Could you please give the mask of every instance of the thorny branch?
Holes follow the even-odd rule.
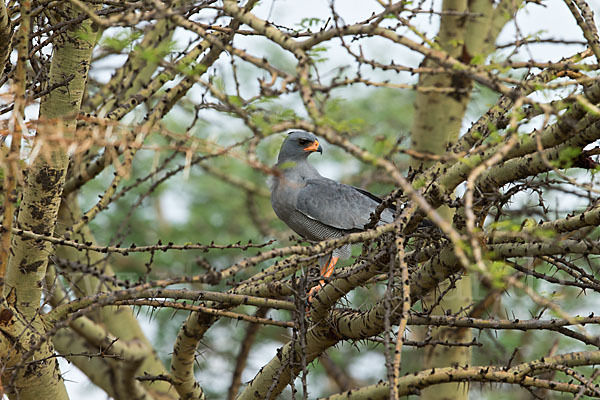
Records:
[[[333,1],[326,16],[286,25],[257,1],[154,1],[140,2],[35,0],[0,4],[0,60],[7,60],[0,81],[3,86],[0,135],[11,140],[2,143],[2,231],[0,247],[0,276],[12,259],[11,288],[5,288],[0,308],[2,380],[12,396],[27,396],[28,372],[64,355],[113,398],[205,398],[211,357],[199,357],[203,352],[217,352],[233,362],[229,399],[276,398],[287,388],[308,398],[313,360],[323,359],[340,392],[329,398],[397,398],[443,382],[495,382],[599,398],[598,375],[583,367],[599,363],[597,350],[572,351],[598,345],[597,316],[580,317],[576,313],[597,301],[600,210],[596,177],[600,124],[599,39],[592,7],[583,0],[564,0],[581,35],[577,40],[523,37],[517,24],[514,41],[493,47],[498,33],[520,10],[519,2],[502,1],[483,12],[436,11],[415,3],[375,1],[372,14],[347,24]],[[292,243],[279,231],[269,207],[264,179],[278,172],[271,168],[282,131],[309,130],[335,147],[370,171],[348,179],[355,185],[379,184],[389,193],[366,230],[318,243]],[[371,104],[383,93],[395,93],[394,104],[408,91],[492,103],[444,154],[429,154],[406,148],[397,126],[386,127],[383,114],[369,127],[340,112],[361,87],[368,88]],[[423,346],[469,346],[491,362],[489,366],[462,366],[422,371],[414,362]],[[388,381],[377,384],[349,374],[336,356],[356,358],[336,343],[352,343],[357,351],[385,352]],[[427,293],[438,293],[437,304],[452,293],[452,286],[465,275],[477,279],[482,300],[435,316],[422,300]],[[180,324],[177,337],[165,338],[173,350],[168,371],[134,317],[143,310],[160,326]],[[480,35],[456,41],[449,53],[420,24],[421,19],[450,17],[463,21],[465,30]],[[333,274],[310,301],[307,292],[322,279],[312,273],[333,250],[350,243],[362,251]],[[99,51],[79,59],[72,74],[48,57],[75,40],[90,46],[99,38]],[[218,329],[229,329],[227,337],[238,338],[234,322],[249,323],[236,356],[220,350]],[[530,334],[567,340],[571,349],[551,356],[528,342]],[[477,342],[438,340],[429,335],[432,327],[482,332]],[[250,356],[264,341],[285,343],[267,364],[255,369]],[[533,56],[532,46],[576,46],[570,55],[554,61]],[[184,216],[194,227],[177,236],[176,199],[195,209]],[[58,217],[40,207],[29,221],[15,219],[51,193]],[[321,56],[334,47],[353,61],[331,68]],[[420,85],[409,76],[448,76],[450,85]],[[507,331],[520,331],[520,344],[508,352],[502,335]],[[397,209],[394,223],[376,225],[376,219],[387,206]],[[69,155],[67,176],[53,175],[44,167],[68,163],[56,154]],[[531,355],[513,365],[505,356],[527,345]],[[406,169],[408,157],[433,163],[430,167]],[[18,284],[48,263],[44,279]],[[375,41],[387,45],[384,58],[368,50]],[[64,108],[54,109],[56,96],[74,96]],[[437,211],[443,206],[454,210],[454,220],[444,220]],[[492,47],[472,54],[475,38]],[[38,119],[30,116],[39,101],[45,107]],[[494,92],[487,100],[472,90],[474,82],[478,91]],[[31,249],[27,257],[14,250],[24,244]],[[256,376],[247,385],[240,382],[248,371]],[[423,326],[426,338],[417,338],[414,329]],[[89,365],[78,363],[82,354],[91,357]],[[404,53],[426,61],[419,65]],[[551,380],[539,374],[556,371]],[[185,31],[186,44],[175,33]]]

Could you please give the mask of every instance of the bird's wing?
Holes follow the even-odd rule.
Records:
[[[325,178],[308,180],[306,185],[298,194],[296,205],[296,209],[308,217],[330,226],[344,230],[363,230],[365,225],[370,221],[370,216],[381,202],[379,198],[366,191]],[[386,211],[382,217],[389,217],[390,211]]]

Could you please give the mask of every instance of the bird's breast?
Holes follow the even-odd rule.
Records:
[[[271,191],[271,202],[273,209],[279,218],[286,222],[286,224],[292,212],[296,211],[296,202],[300,191],[305,185],[304,183],[288,179],[284,175],[279,177],[275,177],[272,182]]]

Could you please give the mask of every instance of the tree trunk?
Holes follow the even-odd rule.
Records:
[[[28,170],[18,213],[17,228],[48,236],[53,235],[68,165],[66,147],[56,143],[43,143],[46,135],[62,135],[66,143],[72,137],[76,126],[76,117],[79,111],[86,83],[90,59],[96,38],[96,30],[89,19],[79,24],[74,24],[54,41],[48,88],[73,75],[67,87],[59,87],[42,98],[40,110],[40,123],[37,135],[42,148]],[[3,306],[0,322],[4,334],[0,343],[0,352],[4,366],[2,377],[5,389],[10,398],[25,400],[46,398],[59,400],[68,398],[51,343],[47,339],[47,327],[40,312],[43,285],[49,255],[54,252],[50,242],[31,240],[16,235],[12,237],[11,256],[8,262],[4,295],[7,299]],[[61,17],[74,18],[81,11],[66,2]],[[14,347],[12,339],[20,345]],[[94,10],[96,5],[89,5]]]
[[[444,154],[447,147],[457,141],[466,109],[471,97],[473,82],[465,76],[458,74],[445,74],[421,74],[419,80],[419,86],[431,88],[451,88],[456,91],[449,93],[443,93],[418,91],[416,99],[414,123],[411,133],[412,149],[422,153]],[[443,11],[461,13],[471,12],[471,16],[448,14],[442,15],[440,29],[436,43],[451,56],[466,62],[485,58],[493,47],[496,37],[506,22],[510,19],[506,2],[502,2],[494,9],[492,0],[446,0],[443,4]],[[430,368],[470,364],[471,353],[469,347],[430,346],[425,349],[424,368]],[[463,308],[469,306],[473,300],[472,295],[472,284],[470,276],[466,275],[456,283],[456,288],[445,294],[439,303],[432,311],[432,315],[444,315],[448,313],[456,313]],[[455,382],[434,387],[422,390],[422,399],[468,399],[468,389]],[[433,329],[432,333],[437,339],[455,342],[471,342],[472,336],[468,329]],[[453,214],[451,209],[443,207],[437,211],[448,221],[452,222]],[[433,291],[424,301],[424,304],[435,304],[437,299]],[[431,162],[414,160],[413,167],[430,166]],[[435,63],[425,59],[422,65],[427,67],[436,67]],[[436,293],[445,293],[449,283],[445,283]]]

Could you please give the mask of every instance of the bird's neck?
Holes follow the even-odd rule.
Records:
[[[292,175],[306,179],[315,178],[320,176],[317,170],[308,162],[306,158],[301,159],[288,159],[278,160],[276,167],[285,175]]]

